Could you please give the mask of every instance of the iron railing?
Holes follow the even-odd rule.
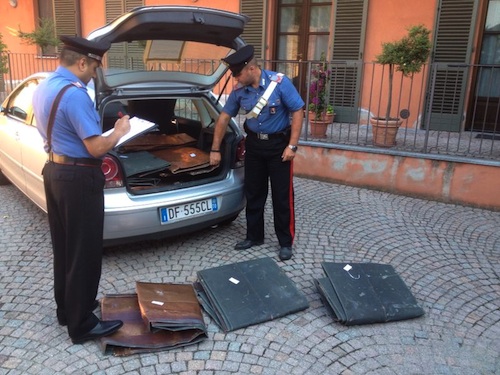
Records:
[[[328,74],[327,101],[334,107],[336,115],[323,138],[312,136],[310,132],[310,115],[306,110],[300,143],[316,147],[349,149],[381,153],[410,154],[420,157],[441,158],[454,158],[468,162],[493,164],[500,166],[500,66],[484,65],[474,65],[432,64],[424,67],[421,72],[413,77],[405,77],[400,73],[396,73],[393,86],[392,116],[403,117],[403,123],[397,133],[395,145],[385,148],[373,145],[373,128],[369,120],[385,111],[387,100],[387,86],[388,72],[386,66],[359,61],[336,61],[325,63]],[[50,71],[56,68],[58,61],[54,58],[40,58],[33,55],[8,53],[9,71],[0,76],[0,100],[4,99],[23,78],[38,71]],[[301,94],[307,107],[312,101],[309,90],[312,80],[311,72],[318,67],[319,61],[261,61],[261,66],[265,69],[283,72],[290,78]],[[220,94],[222,103],[233,87],[232,78],[227,74],[214,89],[215,94]],[[213,70],[220,63],[203,61],[197,64],[193,59],[185,62],[185,71]],[[184,70],[178,63],[173,66],[162,64],[158,67],[147,66],[147,69]],[[134,66],[129,60],[127,65]],[[237,119],[242,126],[243,120]]]

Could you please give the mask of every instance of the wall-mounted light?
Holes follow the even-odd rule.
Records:
[[[9,0],[9,4],[13,7],[15,7],[13,8],[17,7],[18,1],[16,0]]]

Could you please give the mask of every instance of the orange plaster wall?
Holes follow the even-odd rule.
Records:
[[[80,0],[81,19],[82,27],[82,36],[86,37],[89,33],[105,24],[105,5],[104,1],[86,0]]]
[[[454,178],[450,184],[450,199],[463,201],[471,204],[483,206],[489,206],[491,202],[500,200],[500,168],[481,166],[472,166],[465,164],[457,164],[454,167]],[[500,203],[497,202],[497,207],[500,207]]]
[[[368,12],[364,57],[364,61],[373,61],[376,55],[381,52],[381,43],[394,41],[399,39],[406,34],[406,28],[411,25],[423,24],[430,29],[433,29],[437,8],[437,0],[416,1],[414,0],[370,0]]]
[[[437,8],[437,0],[418,1],[402,0],[370,0],[368,12],[366,35],[363,60],[367,62],[373,62],[375,58],[382,50],[382,42],[393,42],[406,35],[408,26],[422,24],[433,31]],[[362,94],[362,102],[361,107],[370,111],[375,115],[384,115],[385,111],[387,86],[385,81],[382,89],[383,97],[379,98],[381,79],[379,69],[374,73],[376,78],[372,81],[372,67],[368,65],[364,75],[363,88],[370,88],[373,82],[373,92],[377,95],[372,97],[369,89],[365,89]],[[410,80],[405,78],[401,96],[402,100],[399,109],[410,109],[410,118],[402,125],[412,128],[416,128],[419,117],[419,112],[422,112],[423,93],[421,98],[415,95],[411,98],[409,97],[410,89]],[[417,93],[422,85],[422,80],[427,78],[420,73],[415,75],[413,86]],[[395,79],[393,97],[396,98],[400,96],[399,89],[399,83]],[[398,104],[393,102],[391,116],[397,116]],[[387,80],[387,71],[384,79]]]
[[[441,197],[441,199],[446,200],[449,198],[447,179],[447,170],[449,167],[449,163],[424,159],[404,157],[395,157],[388,155],[386,157],[395,159],[398,163],[395,169],[395,179],[393,187],[397,191],[401,191],[411,195],[435,197]]]
[[[297,176],[323,180],[360,187],[373,188],[399,194],[481,207],[491,209],[500,210],[500,195],[497,190],[500,185],[500,168],[462,163],[377,154],[331,149],[326,149],[301,145],[294,163],[294,171]]]
[[[37,47],[21,43],[21,40],[16,36],[11,35],[11,33],[8,28],[9,27],[16,30],[20,29],[27,32],[34,30],[35,26],[35,16],[33,6],[33,2],[29,1],[18,1],[18,4],[16,8],[11,7],[8,1],[4,0],[0,6],[0,32],[2,35],[3,42],[7,45],[9,51],[13,53],[37,53]]]
[[[97,2],[94,0],[81,0],[82,24],[82,35],[86,36],[95,29],[105,25],[105,6],[104,2]],[[166,5],[175,5],[224,9],[229,11],[238,12],[239,10],[239,2],[235,1],[219,0],[179,0],[175,1],[155,0],[147,0],[144,2],[144,6]]]
[[[233,12],[239,12],[240,6],[240,1],[230,0],[231,1],[225,0],[178,0],[174,1],[162,0],[146,0],[144,5],[177,5],[186,6],[201,7],[218,9],[222,9]]]
[[[37,47],[20,43],[20,39],[10,34],[7,26],[17,30],[20,26],[23,31],[30,31],[34,30],[36,17],[32,1],[19,0],[16,8],[11,7],[8,1],[6,0],[0,2],[0,31],[4,43],[8,46],[8,50],[13,53],[37,53]],[[103,1],[87,0],[80,0],[81,17],[82,27],[82,36],[86,36],[95,29],[105,24],[105,5]],[[234,12],[239,12],[240,6],[240,1],[214,0],[178,0],[174,1],[156,0],[146,0],[144,5],[179,5],[223,9]]]

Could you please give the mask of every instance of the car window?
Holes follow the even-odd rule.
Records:
[[[25,83],[12,97],[8,104],[7,111],[10,115],[23,121],[26,121],[28,114],[31,110],[32,97],[35,89],[38,84],[38,80],[32,80]]]
[[[107,67],[139,71],[164,71],[185,72],[208,76],[214,74],[222,63],[222,59],[234,51],[230,48],[204,43],[187,41],[157,40],[150,40],[146,41],[140,41],[113,43],[110,51],[107,56]]]

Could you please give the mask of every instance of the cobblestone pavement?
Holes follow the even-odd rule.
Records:
[[[500,213],[496,212],[393,195],[386,193],[296,178],[297,230],[294,259],[284,263],[277,260],[277,241],[273,232],[271,209],[266,210],[267,225],[265,244],[247,251],[233,251],[234,243],[245,236],[245,222],[243,214],[230,226],[219,227],[169,240],[144,242],[108,249],[105,254],[99,295],[134,292],[135,281],[190,283],[196,281],[196,271],[225,264],[267,256],[273,257],[309,300],[309,309],[275,320],[225,334],[206,316],[210,336],[202,343],[159,353],[119,357],[103,354],[96,341],[72,346],[65,330],[57,324],[52,295],[52,262],[47,217],[12,186],[0,186],[0,374],[233,374],[500,374]],[[405,281],[426,313],[422,318],[391,323],[346,327],[332,321],[321,301],[312,280],[323,275],[321,261],[348,262],[373,262],[391,264]]]

